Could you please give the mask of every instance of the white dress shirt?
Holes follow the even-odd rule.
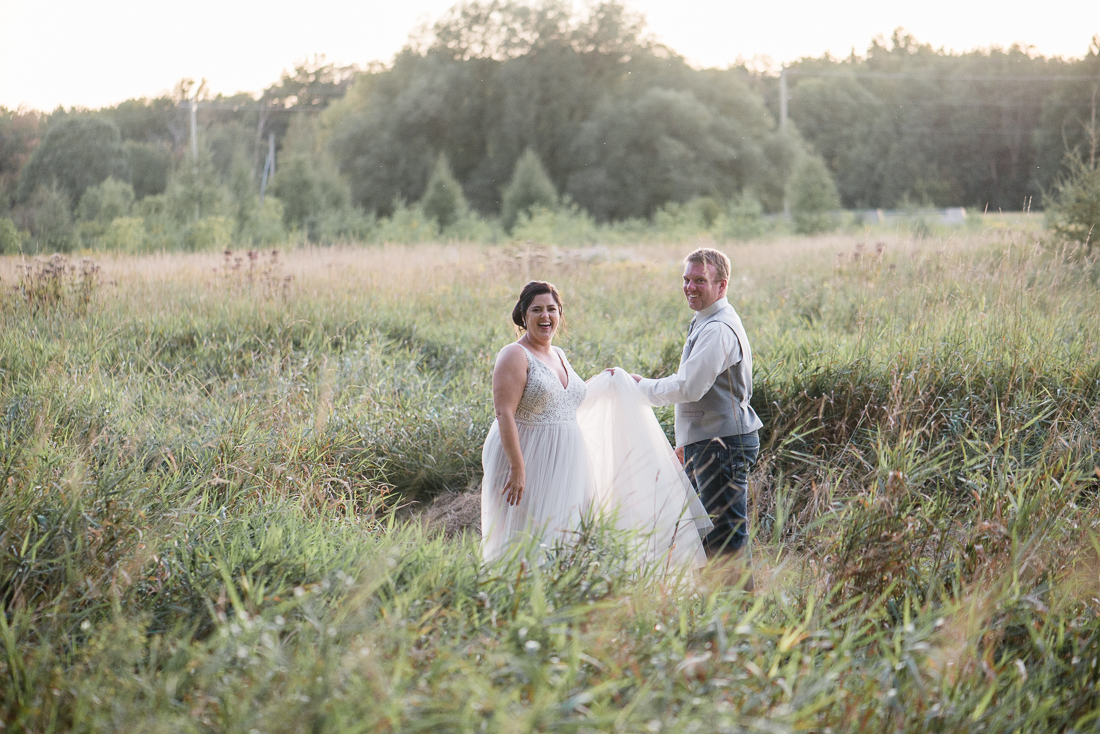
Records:
[[[652,407],[678,403],[691,403],[700,400],[714,384],[717,377],[723,371],[741,361],[742,353],[739,340],[732,330],[719,323],[702,323],[728,304],[728,298],[722,297],[710,306],[700,311],[693,317],[691,329],[702,329],[687,360],[683,361],[676,373],[667,377],[656,379],[643,378],[637,384]]]

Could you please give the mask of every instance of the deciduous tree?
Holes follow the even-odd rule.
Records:
[[[76,205],[86,189],[112,176],[121,181],[130,181],[129,161],[117,126],[104,117],[86,114],[74,114],[65,116],[50,125],[42,142],[34,151],[20,175],[17,197],[18,201],[27,201],[40,188],[54,188],[65,197],[70,208]]]

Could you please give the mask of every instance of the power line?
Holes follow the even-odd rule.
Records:
[[[947,74],[924,74],[909,72],[899,72],[819,71],[806,71],[798,69],[785,69],[786,74],[793,76],[846,77],[877,79],[904,79],[947,82],[954,81],[1091,81],[1100,83],[1100,76],[1072,75],[1053,74],[1049,75],[1013,75]]]

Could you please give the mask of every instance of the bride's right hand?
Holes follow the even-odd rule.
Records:
[[[517,472],[513,470],[510,473],[502,493],[507,504],[511,506],[518,505],[522,497],[525,486],[525,472],[521,470]]]

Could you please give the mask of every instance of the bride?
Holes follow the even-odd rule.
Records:
[[[585,384],[572,368],[564,352],[551,344],[564,312],[561,295],[552,284],[534,280],[524,287],[512,312],[512,321],[525,333],[499,352],[493,372],[493,398],[496,417],[483,447],[482,518],[482,556],[491,562],[505,555],[513,543],[531,540],[549,546],[572,542],[586,513],[597,514],[627,533],[639,561],[684,566],[703,566],[706,557],[698,533],[708,531],[712,525],[654,416],[632,378],[622,369],[604,371]]]

